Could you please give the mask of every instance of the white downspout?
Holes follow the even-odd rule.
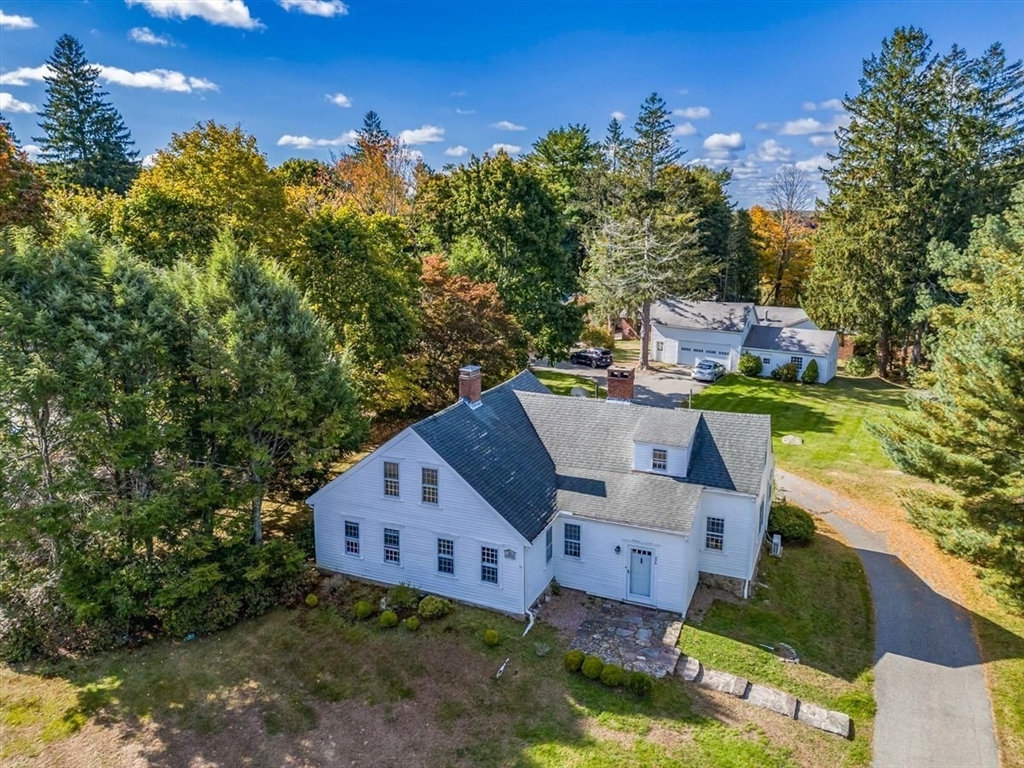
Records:
[[[524,638],[533,626],[535,621],[535,614],[527,608],[526,613],[529,619],[528,624],[522,636]]]

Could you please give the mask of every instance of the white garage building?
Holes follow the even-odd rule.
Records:
[[[668,299],[655,304],[651,307],[653,360],[690,366],[706,359],[720,362],[730,371],[736,371],[742,353],[754,354],[762,359],[762,376],[768,376],[780,363],[795,362],[802,373],[812,359],[817,361],[820,383],[828,382],[836,373],[839,344],[836,332],[819,330],[802,309],[760,306],[751,303],[697,302]]]

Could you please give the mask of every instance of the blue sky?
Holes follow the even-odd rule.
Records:
[[[941,53],[956,41],[974,55],[1000,41],[1012,60],[1024,56],[1024,0],[1000,2],[788,3],[387,2],[378,0],[93,0],[83,2],[4,0],[0,4],[0,107],[25,146],[39,133],[34,110],[46,100],[39,70],[61,33],[79,37],[91,62],[104,66],[102,80],[145,156],[166,145],[172,132],[186,131],[199,120],[214,119],[253,132],[273,165],[291,156],[327,158],[330,151],[341,152],[368,109],[378,111],[386,128],[402,136],[435,168],[505,145],[525,151],[551,127],[582,122],[601,138],[612,113],[621,113],[630,126],[644,97],[657,90],[672,108],[686,160],[735,169],[730,192],[741,206],[761,201],[766,184],[781,163],[794,163],[814,173],[830,147],[832,126],[844,118],[835,100],[856,90],[862,59],[879,50],[881,40],[900,24],[924,27]]]

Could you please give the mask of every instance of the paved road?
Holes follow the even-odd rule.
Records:
[[[843,508],[856,509],[856,505],[828,490],[778,469],[775,476],[778,488],[793,503],[825,518],[856,550],[865,567],[873,597],[876,622],[875,696],[877,704],[874,744],[874,765],[883,768],[940,768],[945,767],[998,768],[999,763],[990,703],[968,612],[938,594],[888,550],[885,535],[873,533],[831,512]]]

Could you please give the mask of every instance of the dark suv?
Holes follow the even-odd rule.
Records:
[[[593,368],[603,367],[604,368],[609,367],[613,362],[611,350],[604,348],[586,348],[588,349],[578,350],[570,354],[570,362],[574,364],[583,365],[587,365]]]

